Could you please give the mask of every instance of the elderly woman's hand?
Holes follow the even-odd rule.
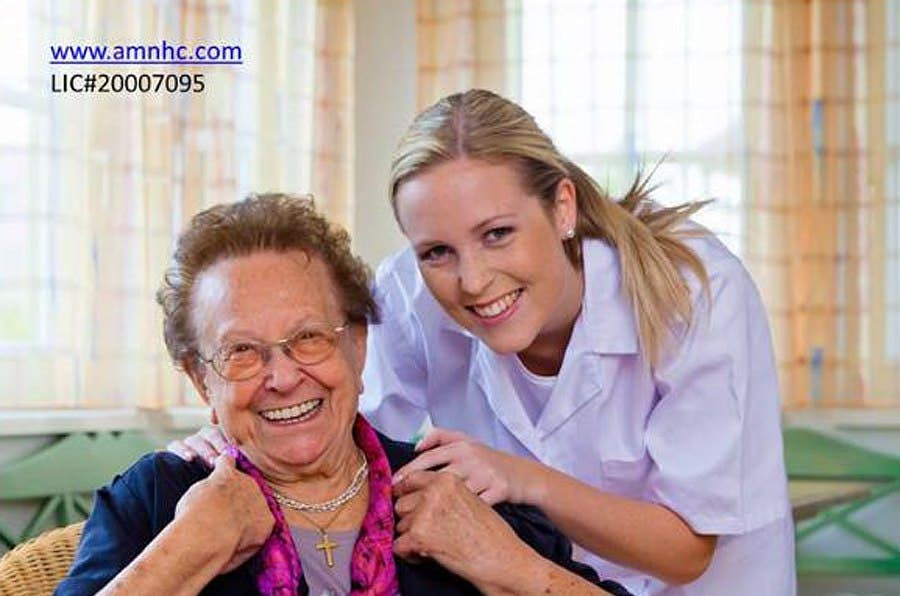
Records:
[[[473,493],[457,475],[447,472],[415,471],[404,476],[393,488],[397,498],[395,509],[400,519],[397,525],[394,550],[397,555],[410,560],[429,558],[472,583],[483,594],[513,594],[554,593],[572,595],[595,595],[607,592],[539,555],[520,539],[498,513]]]
[[[192,523],[197,529],[198,537],[208,535],[210,540],[216,541],[228,558],[220,573],[232,570],[248,559],[260,549],[272,531],[275,521],[262,492],[252,478],[236,469],[233,458],[223,454],[216,457],[214,470],[206,479],[193,485],[181,498],[176,507],[175,519]]]
[[[227,441],[219,426],[212,425],[203,427],[194,434],[179,440],[173,440],[167,445],[166,449],[187,461],[191,461],[198,457],[212,468],[217,457],[224,452],[227,446]]]
[[[223,454],[215,461],[215,468],[209,477],[193,485],[178,501],[174,518],[127,567],[120,571],[97,595],[104,596],[143,594],[197,594],[216,576],[235,568],[258,551],[272,531],[274,520],[262,493],[252,478],[236,470],[233,459]]]
[[[515,534],[506,522],[489,506],[472,493],[456,475],[444,472],[416,471],[404,477],[393,489],[397,498],[395,506],[399,519],[394,549],[399,556],[410,559],[425,557],[433,558],[443,566],[464,577],[487,577],[498,571],[503,572],[515,554],[530,550]]]

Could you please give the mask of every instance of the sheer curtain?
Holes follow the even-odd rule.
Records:
[[[750,267],[767,303],[773,327],[784,403],[788,408],[900,405],[900,32],[900,0],[813,0],[801,3],[766,0],[523,0],[491,5],[496,9],[485,14],[445,9],[444,17],[433,17],[435,2],[420,2],[419,43],[419,100],[480,84],[468,65],[489,64],[506,78],[489,80],[487,86],[519,100],[566,153],[617,194],[622,192],[638,168],[659,166],[653,179],[662,184],[655,197],[665,204],[715,197],[716,201],[696,218],[720,236]],[[453,30],[471,31],[503,22],[505,44],[485,45]],[[433,11],[423,19],[423,6]]]
[[[417,106],[421,109],[450,93],[475,87],[491,89],[505,94],[517,88],[519,63],[518,22],[520,0],[416,0],[417,53]]]
[[[765,294],[774,323],[783,386],[792,406],[883,406],[900,404],[900,75],[900,1],[837,0],[794,3],[758,0],[746,5],[746,119],[748,135],[747,257]]]
[[[260,189],[327,193],[326,209],[339,219],[345,218],[352,188],[331,180],[344,175],[352,163],[348,64],[353,53],[348,0],[235,2],[217,1],[153,2],[84,0],[68,2],[7,3],[0,28],[0,43],[7,58],[0,81],[0,247],[5,258],[0,270],[0,407],[163,406],[195,402],[172,367],[161,340],[161,318],[153,297],[179,229],[200,209]],[[50,44],[158,43],[163,39],[173,44],[226,43],[242,46],[243,66],[158,67],[151,72],[203,73],[206,85],[204,93],[49,94],[51,69],[47,64]],[[78,72],[140,73],[152,70],[84,66]]]
[[[354,17],[352,0],[318,0],[315,35],[315,78],[313,86],[314,108],[312,125],[313,133],[313,147],[311,183],[317,202],[330,218],[350,228],[354,209],[354,192],[353,115],[354,111],[353,60]]]

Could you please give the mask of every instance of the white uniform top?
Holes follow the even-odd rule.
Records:
[[[382,311],[382,324],[370,326],[362,410],[375,426],[392,437],[409,439],[429,414],[434,425],[460,430],[500,450],[536,459],[602,490],[664,505],[679,514],[696,532],[720,535],[710,567],[695,583],[672,588],[651,577],[585,553],[584,560],[596,568],[601,577],[617,580],[636,594],[787,595],[795,593],[793,529],[784,470],[777,381],[767,317],[756,288],[742,264],[715,238],[708,236],[687,241],[707,267],[713,310],[692,278],[696,324],[652,372],[639,352],[635,319],[620,291],[618,257],[614,249],[600,240],[584,240],[585,299],[548,404],[533,423],[514,391],[510,370],[490,348],[452,321],[428,292],[410,249],[388,258],[377,271],[376,296]]]

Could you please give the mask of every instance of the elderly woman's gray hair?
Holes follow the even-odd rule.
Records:
[[[378,321],[378,311],[370,290],[371,273],[366,264],[351,252],[349,234],[341,227],[332,224],[316,210],[311,196],[271,193],[250,195],[240,202],[216,205],[195,215],[186,230],[180,235],[172,262],[157,293],[157,301],[164,310],[164,339],[170,355],[177,364],[197,355],[195,331],[190,319],[192,290],[198,276],[206,269],[220,260],[268,250],[285,252],[296,250],[321,258],[328,267],[340,296],[348,321],[360,324]]]

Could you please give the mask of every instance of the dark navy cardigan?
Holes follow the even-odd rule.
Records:
[[[55,593],[60,596],[95,594],[134,559],[173,518],[177,502],[190,486],[208,476],[211,470],[198,461],[187,462],[170,453],[158,452],[146,455],[109,485],[97,491],[93,511],[84,528],[74,563],[67,578],[59,585]],[[537,508],[501,504],[494,507],[521,539],[546,558],[602,587],[614,595],[628,595],[627,591],[613,581],[600,581],[593,569],[572,559],[571,544]],[[431,561],[413,565],[395,556],[400,588],[403,594],[453,595],[478,593],[471,584]],[[254,577],[260,559],[253,556],[249,561],[232,571],[214,578],[203,590],[203,594],[231,595],[256,593]],[[393,441],[378,434],[393,471],[412,460],[415,455],[411,444]],[[304,581],[298,592],[305,594],[307,590]]]

